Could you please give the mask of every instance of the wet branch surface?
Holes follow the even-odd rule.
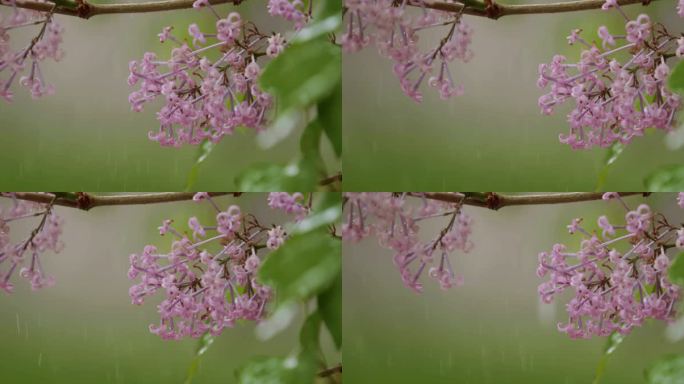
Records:
[[[50,203],[54,200],[54,205],[69,207],[84,210],[89,210],[96,207],[107,206],[134,205],[139,205],[172,202],[191,200],[196,192],[170,192],[150,193],[111,195],[96,195],[84,192],[58,192],[54,193],[36,192],[15,192],[15,197],[19,199],[41,203]],[[210,196],[218,196],[229,195],[238,196],[242,194],[241,192],[211,192]]]
[[[430,1],[409,0],[409,4],[448,12],[461,13],[494,19],[512,15],[562,13],[598,9],[606,2],[603,0],[580,0],[541,4],[500,4],[490,0],[480,1],[466,0],[462,2]],[[84,0],[57,0],[55,13],[87,19],[97,15],[116,14],[145,13],[166,11],[191,8],[195,0],[166,0],[134,3],[102,4],[91,3]],[[53,3],[30,0],[16,0],[16,7],[48,12],[53,8]],[[626,5],[639,4],[648,5],[651,0],[617,0],[620,5]],[[210,0],[211,5],[230,4],[238,5],[245,0]]]
[[[447,202],[474,206],[497,210],[507,206],[538,205],[558,204],[601,200],[604,192],[582,192],[548,193],[511,194],[492,192],[409,192],[408,195],[416,197],[420,197]],[[620,192],[621,197],[637,195],[647,196],[650,193],[644,192]]]

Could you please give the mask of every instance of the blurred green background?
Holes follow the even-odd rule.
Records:
[[[570,299],[566,295],[550,304],[540,303],[536,287],[543,281],[536,276],[537,253],[550,250],[555,242],[564,242],[571,249],[577,249],[580,239],[569,236],[565,227],[574,217],[583,217],[587,226],[595,225],[597,217],[605,213],[617,226],[626,211],[616,203],[608,204],[602,201],[551,206],[506,207],[497,212],[468,206],[463,211],[472,216],[474,249],[469,254],[455,253],[450,258],[456,273],[464,276],[465,285],[441,292],[437,283],[423,275],[425,291],[419,295],[404,286],[392,261],[392,251],[381,248],[372,237],[356,245],[345,245],[343,252],[343,317],[345,381],[353,383],[470,383],[591,384],[605,345],[605,337],[574,341],[556,330],[556,323],[567,318],[564,305]],[[609,358],[602,384],[644,383],[642,371],[666,353],[684,353],[684,341],[674,342],[666,337],[665,324],[651,321],[631,333]],[[684,221],[684,212],[676,206],[673,194],[658,194],[647,198],[629,197],[625,200],[633,209],[641,201],[649,202],[653,210],[665,213],[671,223]],[[423,222],[421,236],[426,240],[438,233],[449,220],[440,219]]]
[[[11,104],[0,102],[0,170],[4,190],[63,190],[130,191],[182,190],[186,188],[188,175],[198,155],[198,147],[164,148],[147,138],[147,131],[159,129],[155,114],[161,106],[159,102],[148,104],[142,113],[131,112],[127,98],[133,88],[127,85],[128,61],[141,59],[145,51],[155,51],[161,58],[168,59],[172,46],[159,43],[157,35],[165,25],[174,25],[176,36],[185,36],[189,24],[196,22],[203,31],[212,31],[215,18],[209,12],[190,9],[149,14],[105,15],[86,20],[58,15],[57,20],[65,27],[63,48],[66,56],[59,62],[48,61],[41,65],[47,80],[55,85],[57,94],[34,101],[24,89],[15,86],[15,101]],[[258,163],[288,163],[298,156],[301,127],[275,147],[265,150],[259,147],[253,131],[239,132],[222,140],[201,167],[194,189],[211,190],[233,190],[235,176],[249,166]],[[248,1],[239,6],[223,5],[216,7],[221,15],[237,9],[245,18],[255,22],[263,32],[290,30],[289,23],[270,17],[266,11],[267,0]],[[22,28],[21,34],[12,32],[12,44],[24,45],[37,33],[34,28]],[[10,12],[8,7],[0,7],[3,16]],[[325,148],[326,159],[331,159],[329,148]],[[339,169],[338,165],[330,168],[330,174]]]
[[[128,290],[132,284],[127,277],[129,254],[141,251],[146,244],[155,244],[162,250],[169,250],[170,239],[158,236],[157,226],[166,218],[173,218],[180,229],[191,215],[207,223],[214,214],[208,204],[198,205],[192,201],[153,205],[121,207],[98,207],[87,213],[58,206],[55,211],[65,219],[63,239],[66,247],[60,254],[46,253],[42,260],[45,270],[57,279],[54,287],[32,292],[28,283],[22,279],[15,279],[15,294],[0,294],[0,382],[13,384],[44,383],[183,383],[197,344],[197,340],[165,341],[148,332],[148,325],[159,321],[155,306],[162,300],[159,295],[140,306],[131,305]],[[255,356],[286,356],[297,344],[301,317],[286,331],[265,342],[256,338],[253,324],[239,323],[219,336],[203,357],[193,383],[235,383],[234,370]],[[224,197],[215,199],[221,207],[239,203],[243,211],[253,213],[264,223],[283,223],[287,217],[268,208],[265,194],[245,194],[238,198]],[[323,347],[330,365],[338,363],[342,357],[337,353],[327,332],[322,332]],[[25,225],[26,231],[31,229],[32,222]],[[1,199],[0,204],[7,204],[7,199]]]
[[[558,141],[558,134],[568,130],[565,116],[570,109],[566,105],[551,116],[541,116],[536,101],[542,93],[536,86],[538,64],[549,62],[554,54],[561,53],[576,61],[581,48],[567,46],[565,38],[572,28],[583,28],[586,40],[596,39],[597,26],[606,25],[613,34],[624,34],[624,21],[617,13],[594,10],[573,13],[519,16],[507,16],[495,21],[466,15],[463,19],[474,28],[473,44],[474,58],[467,64],[456,62],[450,66],[455,81],[465,85],[465,95],[442,102],[433,89],[425,90],[423,104],[417,104],[403,95],[391,68],[391,62],[378,54],[372,46],[357,54],[345,54],[343,61],[344,101],[344,158],[345,190],[356,191],[498,190],[519,191],[539,191],[594,190],[606,156],[606,150],[574,151]],[[647,175],[663,165],[682,163],[682,152],[666,149],[664,132],[654,132],[646,137],[637,138],[628,146],[609,172],[603,190],[640,190]],[[627,14],[635,17],[645,11],[675,32],[683,26],[675,12],[676,0],[655,1],[647,7],[636,5],[625,7]],[[421,34],[422,47],[433,46],[447,33],[447,28]],[[552,2],[544,0],[533,3]]]

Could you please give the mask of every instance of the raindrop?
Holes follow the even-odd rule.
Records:
[[[19,337],[21,333],[20,326],[19,314],[17,312],[16,315],[16,320],[17,330],[17,334]]]
[[[43,352],[39,353],[38,360],[38,367],[40,368],[42,365],[42,353]]]

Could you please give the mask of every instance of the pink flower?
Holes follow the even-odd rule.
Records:
[[[172,26],[168,26],[163,28],[162,32],[157,35],[159,37],[159,41],[162,43],[171,38],[172,38],[171,33],[173,29],[173,27]]]
[[[609,33],[608,29],[604,26],[600,26],[598,30],[598,36],[602,39],[603,43],[603,49],[607,49],[608,46],[615,46],[616,42],[613,36]]]
[[[299,221],[309,214],[309,208],[301,204],[303,197],[302,193],[297,192],[293,194],[290,194],[286,192],[270,192],[268,198],[268,204],[270,208],[282,210],[289,214],[293,214],[296,216],[295,220]]]
[[[196,0],[193,4],[193,8],[198,9],[204,7],[211,5],[210,4],[208,0]]]
[[[301,0],[269,0],[267,8],[269,13],[274,16],[280,16],[287,20],[295,23],[295,29],[298,30],[302,28],[308,21],[308,16],[303,11],[304,5]]]
[[[279,55],[284,49],[284,45],[285,41],[283,37],[278,33],[277,33],[268,38],[268,46],[266,52],[269,57],[275,57]]]
[[[356,52],[366,47],[372,42],[377,46],[379,53],[393,61],[393,72],[398,78],[402,91],[416,102],[421,102],[423,98],[422,85],[426,83],[431,87],[436,89],[442,99],[463,95],[463,88],[455,83],[448,65],[456,59],[466,63],[474,56],[470,48],[473,31],[460,17],[454,18],[452,13],[426,9],[420,1],[411,5],[421,6],[422,17],[414,17],[407,9],[407,3],[390,0],[345,0],[347,29],[342,38],[343,49],[348,52]],[[442,27],[446,25],[450,26],[448,32],[440,42],[426,51],[422,51],[418,45],[419,33],[429,29]]]
[[[679,192],[677,197],[677,201],[680,208],[684,208],[684,192]]]
[[[191,217],[188,222],[188,226],[193,230],[193,238],[197,239],[197,237],[205,237],[206,235],[205,229],[201,225],[196,217]]]
[[[193,44],[196,46],[198,42],[202,44],[206,43],[206,40],[204,34],[200,31],[198,25],[193,23],[188,28],[188,32],[192,37],[193,35]]]
[[[684,228],[677,230],[676,235],[676,244],[675,242],[676,247],[681,248],[679,249],[684,248]]]
[[[541,88],[548,88],[549,92],[539,97],[538,106],[543,114],[551,115],[559,105],[570,102],[574,107],[567,116],[570,130],[568,134],[559,135],[560,142],[569,145],[574,149],[588,149],[596,146],[605,148],[617,143],[628,144],[636,137],[643,136],[646,129],[652,127],[665,131],[673,130],[678,111],[681,107],[681,97],[666,88],[666,79],[670,69],[663,59],[655,63],[656,58],[675,53],[671,41],[677,37],[666,32],[652,30],[649,17],[643,13],[634,20],[628,20],[625,26],[625,35],[612,35],[604,25],[598,29],[598,35],[602,41],[602,50],[579,37],[579,30],[573,30],[568,43],[581,42],[584,48],[577,63],[569,62],[563,55],[555,55],[550,64],[540,64],[537,85]],[[609,0],[604,5],[604,9],[615,8],[618,12],[623,13],[615,0]],[[619,61],[624,53],[629,53],[629,59],[623,62]]]
[[[394,252],[393,260],[405,285],[418,293],[424,289],[420,279],[424,272],[437,281],[442,289],[446,289],[463,284],[462,278],[456,275],[452,267],[449,254],[456,251],[469,252],[473,247],[470,239],[472,224],[471,218],[450,204],[423,199],[420,209],[408,203],[405,195],[386,193],[369,193],[344,193],[346,201],[345,207],[347,214],[342,229],[342,236],[344,241],[356,242],[370,235],[374,235],[382,246]],[[436,237],[426,242],[421,241],[418,235],[419,228],[418,223],[427,218],[451,216],[448,224]],[[435,257],[437,251],[439,256]]]
[[[0,270],[0,288],[10,295],[13,291],[14,285],[10,280],[14,273],[18,272],[19,276],[30,282],[32,290],[36,290],[54,285],[54,278],[45,274],[41,262],[42,254],[47,251],[58,253],[64,248],[61,241],[62,227],[62,221],[47,204],[35,203],[16,199],[14,194],[10,193],[1,195],[14,199],[10,208],[0,209],[0,268],[5,267],[5,271]],[[33,218],[39,218],[36,228],[20,239],[11,237],[11,227],[15,222],[31,220]]]
[[[549,277],[538,289],[541,300],[547,304],[567,290],[573,292],[574,296],[565,307],[568,314],[568,322],[558,324],[558,329],[572,338],[588,338],[592,336],[606,336],[614,332],[626,334],[649,318],[669,321],[674,317],[674,304],[679,298],[681,288],[668,281],[667,273],[670,263],[668,257],[659,241],[666,241],[674,231],[671,227],[658,225],[648,205],[642,204],[635,210],[628,210],[625,219],[625,225],[612,226],[604,215],[597,220],[603,232],[604,241],[580,227],[574,232],[584,235],[578,251],[572,252],[563,244],[555,244],[550,252],[540,252],[537,274],[540,278]],[[617,249],[627,249],[624,253]]]
[[[285,239],[285,233],[281,226],[276,226],[269,230],[268,233],[267,247],[274,250],[280,247],[284,243]]]
[[[33,99],[37,99],[43,96],[54,94],[54,87],[45,81],[40,64],[48,58],[58,62],[64,54],[61,48],[63,29],[49,13],[18,8],[13,0],[6,4],[13,8],[11,17],[0,17],[0,76],[6,73],[6,78],[0,77],[0,97],[9,103],[13,100],[14,94],[10,87],[16,82],[28,89]],[[26,44],[11,43],[11,34],[31,27],[38,28],[37,35]]]
[[[604,10],[608,10],[611,8],[618,8],[619,6],[617,2],[617,0],[606,0],[606,2],[602,5],[602,9]]]
[[[206,192],[197,192],[193,197],[193,201],[198,202],[202,202],[200,201],[206,200],[210,198],[210,195]]]
[[[259,283],[256,276],[262,264],[263,253],[270,249],[263,246],[263,240],[279,237],[272,234],[279,226],[270,231],[263,227],[242,221],[241,209],[237,206],[230,206],[227,210],[218,212],[215,226],[202,226],[194,216],[188,220],[188,226],[193,232],[193,240],[171,227],[171,220],[165,220],[166,232],[173,233],[174,237],[169,252],[164,254],[152,245],[145,246],[142,252],[130,255],[129,279],[138,281],[129,289],[129,295],[133,304],[142,305],[147,298],[163,291],[163,299],[157,307],[160,318],[159,324],[150,324],[149,331],[165,339],[197,338],[208,332],[216,336],[226,328],[233,327],[239,320],[259,321],[265,317],[267,303],[274,297],[270,288]],[[197,193],[201,200],[211,201],[204,193]],[[280,245],[284,239],[279,236]],[[206,239],[197,240],[198,236]],[[257,253],[258,248],[262,254]]]
[[[161,41],[171,40],[176,44],[167,60],[160,59],[152,52],[146,52],[141,60],[129,63],[129,85],[140,87],[129,94],[131,109],[138,112],[143,110],[145,104],[160,97],[165,103],[157,114],[160,129],[148,132],[148,137],[163,146],[179,147],[185,144],[197,145],[205,141],[217,142],[240,126],[260,132],[267,126],[273,103],[271,96],[263,92],[259,86],[260,67],[255,57],[264,57],[263,44],[268,37],[250,29],[244,29],[240,14],[233,12],[216,21],[216,34],[203,33],[195,23],[188,27],[194,49],[172,36],[170,28],[165,28],[159,36]],[[208,6],[208,2],[197,1],[195,7]],[[39,87],[38,92],[44,91]]]
[[[605,215],[598,217],[598,226],[603,230],[602,235],[605,239],[609,235],[611,236],[615,234],[615,229],[609,222],[606,216]]]

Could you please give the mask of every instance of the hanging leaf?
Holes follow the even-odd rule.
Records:
[[[341,249],[340,242],[332,238],[324,229],[303,234],[291,236],[281,247],[271,253],[259,270],[259,277],[261,282],[274,288],[280,305],[293,301],[304,301],[316,296],[332,285],[341,268]]]
[[[676,66],[672,70],[668,79],[668,85],[669,89],[680,94],[684,95],[684,61],[680,60]]]
[[[597,367],[593,384],[598,384],[605,372],[605,371],[609,357],[617,348],[623,341],[625,336],[617,332],[613,332],[608,338],[604,347],[604,352],[601,358]]]
[[[186,186],[186,191],[192,191],[197,181],[198,176],[200,167],[206,160],[211,153],[214,148],[215,144],[209,140],[205,140],[198,149],[198,153],[195,162],[192,167],[188,175]]]
[[[646,189],[651,192],[667,192],[684,191],[684,165],[671,165],[659,169],[648,176],[644,181]]]
[[[206,352],[213,343],[214,342],[214,338],[210,333],[206,333],[198,340],[198,344],[196,348],[195,355],[191,362],[190,366],[188,368],[184,384],[191,384],[194,377],[198,370],[201,358]]]
[[[339,273],[332,286],[318,296],[318,306],[321,316],[335,343],[338,349],[342,347],[342,274]]]
[[[646,379],[648,384],[684,384],[684,355],[670,355],[661,359],[651,366],[645,373]]]

